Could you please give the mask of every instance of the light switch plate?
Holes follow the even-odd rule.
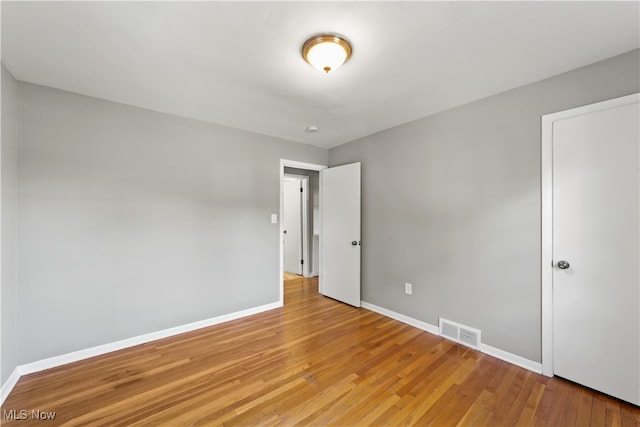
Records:
[[[272,215],[271,213],[271,223],[273,224],[277,224],[277,214],[273,213]]]
[[[410,283],[405,283],[405,293],[409,295],[412,295],[412,284]]]

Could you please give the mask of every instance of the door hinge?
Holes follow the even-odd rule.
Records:
[[[303,188],[301,186],[300,190],[301,194],[303,192]]]
[[[302,258],[301,260],[301,264],[304,264],[304,260]]]

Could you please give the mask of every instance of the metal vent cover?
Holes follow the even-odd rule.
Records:
[[[476,332],[468,330],[469,329],[460,328],[459,331],[459,337],[460,341],[472,347],[476,348],[480,347],[479,346],[478,334]]]
[[[473,328],[451,321],[439,317],[439,323],[440,335],[444,337],[469,347],[476,349],[480,349],[481,339],[481,331],[477,329]]]
[[[440,331],[441,335],[457,340],[459,331],[459,328],[447,322],[442,322],[441,325]]]

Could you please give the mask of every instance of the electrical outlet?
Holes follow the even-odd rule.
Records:
[[[412,284],[410,283],[405,283],[405,293],[409,295],[412,295]]]

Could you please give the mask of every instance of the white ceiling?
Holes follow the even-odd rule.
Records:
[[[176,2],[2,2],[2,60],[17,79],[159,111],[225,125],[324,147],[331,147],[444,110],[632,50],[640,46],[639,2]],[[324,75],[302,60],[299,52],[307,36],[324,31],[342,33],[352,41],[354,52],[350,61],[330,75]],[[318,125],[320,132],[313,134],[304,132],[307,125]]]

